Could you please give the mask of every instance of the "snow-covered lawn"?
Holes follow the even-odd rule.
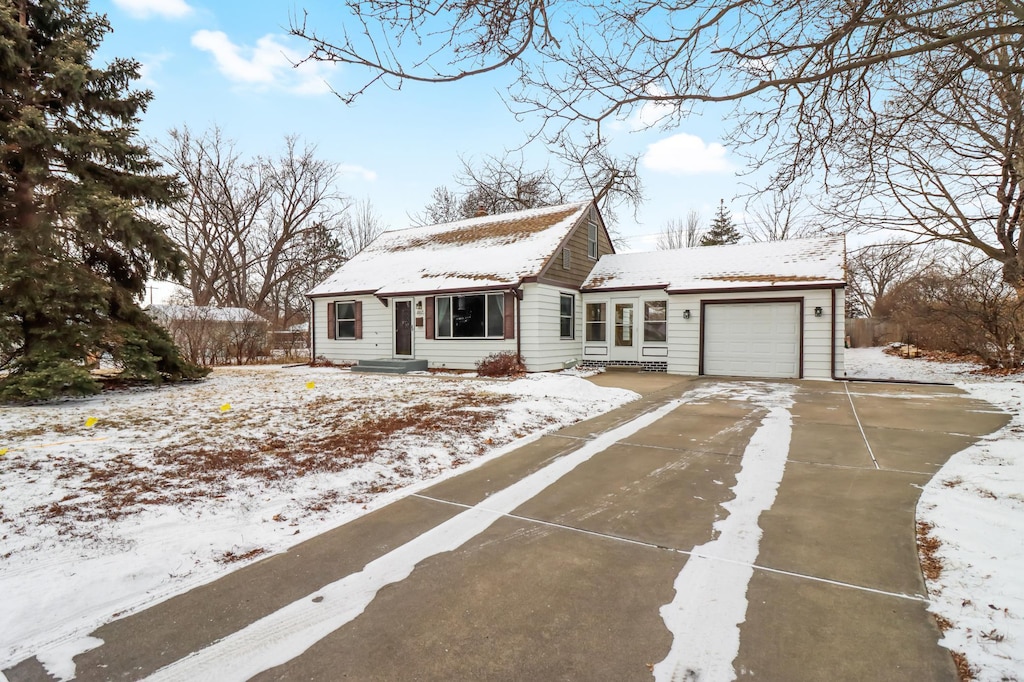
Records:
[[[995,378],[971,373],[978,366],[967,363],[939,363],[921,359],[904,359],[885,354],[878,348],[846,350],[847,371],[850,376],[951,382],[974,397],[994,405],[1011,414],[1013,419],[1006,427],[953,456],[924,489],[917,508],[918,521],[931,526],[928,535],[939,543],[934,555],[942,569],[937,578],[928,580],[932,611],[946,630],[941,644],[965,656],[978,680],[1024,680],[1024,375]]]
[[[41,651],[43,660],[86,648],[80,640],[101,623],[209,581],[257,557],[278,552],[468,466],[479,464],[546,432],[608,410],[639,397],[631,391],[599,387],[571,373],[534,375],[511,382],[425,376],[376,376],[304,367],[219,368],[203,383],[104,393],[99,397],[38,406],[0,409],[0,669]]]

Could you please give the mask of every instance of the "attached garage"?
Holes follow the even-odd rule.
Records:
[[[678,374],[770,378],[832,379],[844,376],[844,337],[845,241],[841,236],[812,239],[705,247],[603,256],[581,288],[586,318],[582,364],[590,366],[632,366]],[[636,319],[631,337],[643,340],[624,349],[614,324],[616,311],[631,304]],[[648,338],[648,325],[657,333]]]
[[[782,301],[730,302],[704,302],[702,317],[702,346],[703,366],[700,373],[705,375],[776,378],[799,378],[801,374],[802,324],[802,300]]]

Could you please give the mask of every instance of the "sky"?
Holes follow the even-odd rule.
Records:
[[[390,230],[410,226],[409,216],[422,210],[437,185],[455,186],[453,179],[461,167],[460,157],[474,159],[519,147],[537,122],[515,120],[502,98],[514,75],[505,72],[443,85],[404,85],[401,90],[373,87],[351,106],[334,94],[362,84],[362,74],[348,66],[313,63],[293,67],[306,53],[307,43],[287,35],[290,23],[307,11],[309,26],[328,37],[339,37],[343,18],[339,0],[306,0],[302,3],[189,0],[94,0],[91,10],[106,14],[113,29],[96,55],[99,62],[128,56],[142,63],[141,86],[152,90],[154,98],[141,123],[141,135],[154,142],[166,141],[168,130],[185,126],[199,133],[215,125],[246,154],[276,155],[288,134],[317,145],[319,156],[341,167],[340,190],[355,199],[369,199]],[[709,222],[721,198],[739,222],[743,220],[744,166],[740,157],[722,144],[726,126],[719,115],[692,116],[671,131],[644,127],[658,112],[649,108],[613,125],[610,133],[613,152],[642,154],[641,173],[646,199],[635,216],[628,210],[619,211],[615,228],[623,241],[620,251],[653,250],[658,233],[669,219],[683,217],[694,208]],[[542,147],[528,150],[527,165],[541,168],[548,159]]]

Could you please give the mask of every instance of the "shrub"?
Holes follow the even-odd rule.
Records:
[[[477,372],[480,376],[487,377],[507,377],[520,376],[526,373],[526,369],[519,357],[516,353],[509,351],[492,354],[484,358],[477,363]]]

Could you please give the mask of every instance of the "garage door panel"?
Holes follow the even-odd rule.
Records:
[[[704,374],[719,376],[753,376],[771,378],[797,378],[800,374],[800,306],[798,302],[767,302],[762,303],[706,304],[704,311]]]

